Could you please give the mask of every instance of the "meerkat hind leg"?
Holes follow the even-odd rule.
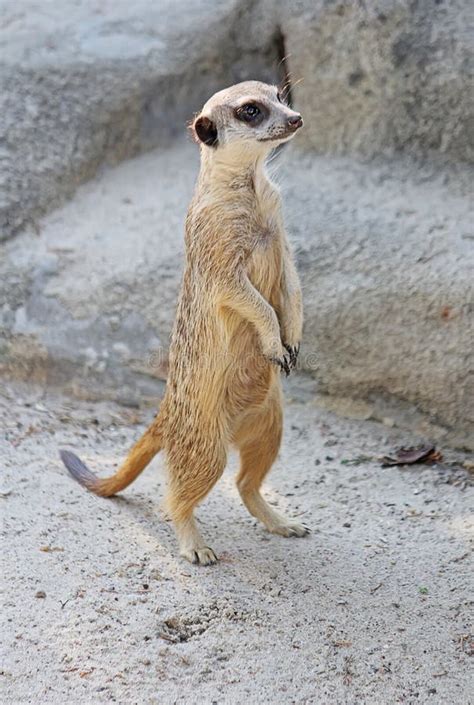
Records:
[[[278,402],[274,402],[273,408],[264,412],[258,420],[253,414],[239,431],[238,443],[240,452],[240,469],[237,479],[237,484],[242,500],[250,513],[265,525],[268,531],[286,537],[302,537],[309,533],[309,529],[305,526],[289,519],[277,512],[265,501],[260,492],[262,482],[277,456],[281,441],[282,423],[282,413]]]
[[[219,443],[215,443],[212,448],[207,448],[207,453],[198,459],[187,457],[185,453],[180,453],[178,448],[175,458],[173,451],[169,455],[168,461],[170,478],[168,492],[167,507],[174,524],[179,544],[180,555],[193,563],[203,565],[209,565],[217,562],[217,558],[213,550],[207,546],[197,526],[194,516],[194,510],[198,503],[208,494],[223,472],[226,462],[226,453],[224,447]]]

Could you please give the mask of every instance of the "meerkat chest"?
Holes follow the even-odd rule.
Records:
[[[270,299],[275,288],[279,283],[281,278],[283,257],[282,250],[282,231],[279,198],[270,193],[263,199],[259,199],[256,205],[255,214],[251,227],[252,235],[248,265],[248,275],[253,284],[265,298]]]
[[[281,201],[279,193],[275,186],[266,178],[256,179],[254,201],[252,210],[253,216],[253,224],[252,229],[254,233],[256,247],[260,248],[264,251],[277,247],[281,238],[280,233],[282,228],[281,207]]]

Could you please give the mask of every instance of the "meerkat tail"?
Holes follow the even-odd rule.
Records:
[[[103,479],[98,478],[75,454],[67,450],[60,450],[60,456],[67,469],[77,482],[96,495],[107,497],[112,496],[125,488],[132,483],[162,448],[162,440],[161,433],[156,429],[156,424],[152,424],[132,448],[124,462],[117,472],[111,477]]]

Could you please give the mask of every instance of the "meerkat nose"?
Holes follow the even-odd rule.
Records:
[[[301,115],[297,114],[296,114],[287,119],[287,124],[291,129],[295,130],[299,128],[303,125],[303,121]]]

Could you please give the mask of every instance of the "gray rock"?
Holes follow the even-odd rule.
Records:
[[[472,272],[474,261],[472,240],[462,237],[470,229],[469,173],[459,168],[436,175],[432,166],[415,168],[411,161],[381,161],[368,165],[346,157],[313,157],[296,150],[281,156],[279,170],[289,226],[303,283],[306,319],[301,366],[316,377],[320,393],[367,398],[382,393],[413,402],[439,422],[455,429],[460,439],[472,424],[474,391],[468,369],[474,328],[470,304],[474,299]],[[15,324],[4,327],[2,364],[18,376],[28,375],[62,385],[80,396],[151,399],[161,393],[166,372],[166,356],[182,266],[184,219],[198,165],[198,148],[185,142],[129,161],[81,188],[73,200],[42,221],[40,236],[27,231],[3,245],[0,280],[24,282],[10,298],[9,321],[14,310]],[[60,262],[56,275],[45,280],[28,277],[47,252],[55,252]]]
[[[277,46],[270,33],[245,32],[243,18],[248,3],[237,0],[193,0],[177,3],[172,0],[139,0],[133,3],[115,2],[113,12],[106,12],[98,0],[85,0],[79,4],[68,1],[43,6],[30,0],[23,0],[20,5],[4,1],[0,5],[0,240],[10,236],[71,196],[79,184],[91,178],[103,163],[112,164],[155,146],[164,146],[185,128],[186,123],[214,90],[251,76],[265,80],[276,80],[278,59]]]
[[[55,3],[46,6],[27,0],[19,5],[0,1],[0,239],[5,239],[72,194],[79,184],[92,177],[103,163],[113,164],[154,146],[163,146],[176,136],[209,95],[221,87],[249,77],[276,81],[283,73],[282,58],[287,55],[293,81],[292,96],[309,121],[305,136],[307,145],[320,151],[359,152],[370,155],[399,150],[424,153],[435,150],[455,159],[472,159],[472,54],[470,50],[470,6],[468,0],[441,3],[386,0],[377,4],[299,0],[293,3],[271,0],[227,0],[217,3],[212,0],[118,2],[110,13],[96,0]]]
[[[472,158],[469,31],[470,8],[466,0],[441,3],[384,0],[378,4],[298,0],[293,3],[246,0],[118,3],[106,14],[99,0],[42,5],[29,0],[16,4],[0,1],[0,240],[20,233],[0,246],[0,373],[62,386],[78,395],[137,400],[160,395],[166,375],[166,354],[181,271],[183,223],[197,168],[197,149],[182,139],[186,122],[214,90],[249,77],[275,81],[288,68],[293,82],[290,95],[305,117],[305,127],[282,170],[289,228],[294,240],[305,291],[306,323],[302,365],[317,378],[320,391],[346,398],[388,395],[415,403],[435,420],[463,434],[472,427],[474,394],[470,358],[474,339],[472,274],[473,250],[469,162]],[[69,198],[83,182],[95,177],[68,204],[41,220],[41,215]],[[102,165],[114,165],[155,146],[159,150],[101,173]]]
[[[292,95],[303,114],[310,118],[305,134],[306,145],[321,152],[358,153],[371,156],[398,151],[415,154],[425,154],[434,151],[455,160],[472,161],[474,157],[474,113],[471,89],[474,66],[472,46],[473,14],[470,0],[431,1],[387,0],[380,2],[329,2],[325,0],[299,0],[291,3],[281,2],[280,21],[293,82]],[[274,4],[270,1],[267,6],[269,12]]]
[[[462,236],[474,216],[469,196],[470,170],[455,169],[456,176],[446,184],[444,176],[431,173],[434,166],[415,169],[410,161],[380,161],[369,166],[346,158],[322,157],[315,159],[295,153],[289,162],[287,183],[288,225],[295,242],[299,268],[304,286],[306,321],[302,364],[320,380],[320,391],[332,394],[365,397],[381,391],[416,403],[428,414],[453,427],[472,429],[474,422],[474,379],[468,361],[474,342],[474,245]]]

